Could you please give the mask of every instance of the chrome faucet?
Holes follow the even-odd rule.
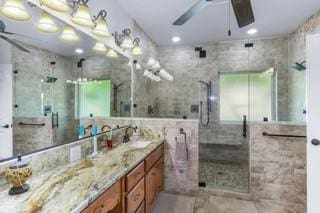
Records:
[[[134,127],[130,126],[126,128],[124,137],[123,138],[123,143],[126,143],[130,141],[130,137],[128,133],[129,128],[130,129],[134,130],[135,133],[137,131],[137,127]]]
[[[102,132],[104,132],[104,129],[107,128],[110,130],[112,130],[112,127],[106,124],[107,125],[102,126],[101,131]]]

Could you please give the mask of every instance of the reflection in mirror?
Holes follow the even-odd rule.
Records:
[[[126,57],[119,55],[115,58],[106,58],[106,52],[98,52],[92,49],[96,43],[95,40],[71,28],[66,29],[64,23],[44,13],[43,17],[54,22],[59,32],[45,33],[41,30],[37,20],[26,22],[15,22],[0,16],[1,30],[0,34],[1,64],[1,75],[7,77],[1,79],[0,84],[4,85],[0,92],[0,103],[5,103],[1,106],[0,119],[0,124],[9,124],[9,128],[1,128],[0,141],[5,141],[7,144],[1,144],[0,160],[46,148],[74,141],[93,134],[94,118],[127,117],[131,116],[131,68]],[[68,30],[76,37],[66,42],[60,36]],[[30,7],[33,17],[39,17],[42,12],[38,7]],[[11,133],[10,123],[13,124]],[[102,126],[97,129],[100,133]],[[104,127],[104,131],[110,130]],[[12,98],[12,103],[8,101]]]

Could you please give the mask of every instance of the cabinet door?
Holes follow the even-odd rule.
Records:
[[[84,213],[121,213],[121,189],[120,182],[118,182],[115,184],[105,192],[92,203],[85,209],[81,212]]]
[[[147,173],[146,178],[146,212],[149,213],[151,212],[153,205],[154,202],[156,198],[157,194],[157,183],[156,185],[157,180],[156,175],[157,171],[155,167],[155,166],[150,169],[151,170]]]
[[[143,178],[132,190],[127,196],[126,199],[126,206],[127,210],[126,213],[135,213],[136,211],[139,207],[143,201],[145,197],[145,189],[144,191],[145,182]]]
[[[162,156],[159,160],[156,165],[156,171],[157,171],[156,176],[157,182],[156,180],[157,186],[157,192],[159,193],[163,191],[164,189],[164,156]]]

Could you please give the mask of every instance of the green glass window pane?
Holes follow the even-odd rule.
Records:
[[[248,115],[248,74],[224,74],[220,76],[220,120],[225,121],[241,121],[244,115]]]
[[[110,117],[110,80],[101,80],[99,81],[89,82],[81,84],[81,111],[80,116],[83,117],[89,117],[91,114],[95,117]]]

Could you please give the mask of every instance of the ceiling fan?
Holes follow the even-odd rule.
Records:
[[[234,12],[237,19],[238,24],[240,28],[244,27],[254,22],[255,20],[252,8],[251,1],[249,0],[226,0],[224,3],[229,3],[231,2],[233,9]],[[200,0],[195,4],[186,12],[173,23],[173,25],[177,25],[180,26],[184,24],[195,15],[207,6],[211,4],[216,2],[218,0]],[[222,3],[221,0],[220,3]]]
[[[31,52],[13,40],[1,34],[3,34],[12,35],[24,37],[24,36],[19,34],[6,31],[6,26],[2,20],[0,20],[0,38],[6,41],[17,48],[25,52],[29,53]]]

